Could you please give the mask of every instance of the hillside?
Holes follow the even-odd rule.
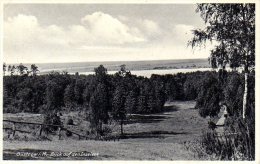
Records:
[[[201,118],[198,114],[197,110],[194,109],[195,101],[187,101],[183,102],[179,101],[173,101],[175,102],[166,103],[165,107],[167,111],[159,114],[141,115],[134,115],[132,121],[128,122],[124,127],[127,138],[116,142],[112,141],[74,140],[58,140],[56,139],[52,141],[4,141],[4,159],[19,159],[24,157],[17,157],[16,153],[21,151],[24,152],[40,152],[44,151],[49,152],[81,152],[83,151],[95,153],[99,153],[99,155],[95,157],[69,157],[70,159],[94,159],[111,160],[115,159],[136,160],[191,160],[195,158],[193,154],[185,149],[183,143],[187,141],[196,139],[200,135],[202,130],[207,127],[207,120]],[[62,159],[67,157],[49,157],[46,159]],[[39,157],[32,157],[31,159],[43,159]],[[9,118],[11,117],[9,113]]]

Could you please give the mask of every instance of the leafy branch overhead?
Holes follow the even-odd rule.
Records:
[[[196,12],[199,12],[206,25],[206,29],[197,29],[193,30],[194,37],[187,44],[193,47],[205,45],[207,41],[213,42],[217,44],[211,52],[210,60],[213,67],[222,66],[226,66],[226,64],[230,64],[230,67],[234,68],[241,67],[254,68],[255,64],[255,4],[198,4],[197,7]]]

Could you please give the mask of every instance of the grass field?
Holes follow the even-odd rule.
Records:
[[[196,140],[201,135],[201,131],[207,127],[207,120],[200,117],[196,109],[194,109],[195,101],[187,101],[183,102],[179,101],[165,103],[165,113],[146,115],[132,115],[132,119],[123,127],[127,137],[118,141],[103,141],[81,140],[69,140],[65,139],[61,140],[45,141],[24,141],[8,140],[4,141],[4,159],[81,159],[104,160],[181,160],[193,160],[197,158],[192,153],[185,149],[184,142]],[[61,153],[68,152],[98,153],[98,156],[91,157],[87,156],[55,156],[55,154],[51,155],[51,152]],[[17,152],[25,152],[38,153],[45,152],[49,153],[49,156],[34,156],[24,157],[17,156]],[[15,117],[13,116],[7,115],[3,117]],[[114,129],[115,131],[119,131],[119,129]]]

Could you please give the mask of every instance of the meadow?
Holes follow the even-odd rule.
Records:
[[[45,140],[41,141],[37,141],[23,140],[23,134],[19,134],[21,141],[15,140],[4,140],[4,159],[80,159],[103,160],[173,160],[193,160],[198,159],[193,152],[186,150],[184,144],[185,142],[192,141],[199,138],[203,129],[207,128],[207,120],[200,117],[196,109],[194,109],[195,101],[174,101],[165,103],[165,112],[147,115],[145,114],[138,114],[131,116],[131,119],[125,124],[124,129],[126,136],[125,138],[118,141],[107,141],[79,140],[65,137],[60,140],[58,140],[57,136],[53,136],[52,141]],[[57,152],[83,152],[97,153],[100,155],[93,157],[60,157],[50,156],[46,158],[35,156],[37,157],[18,157],[16,152]],[[24,118],[19,121],[38,122],[42,122],[38,115],[29,114],[25,117],[26,113],[22,117],[17,114],[5,114],[4,119]],[[74,114],[64,114],[63,118],[71,116]],[[119,129],[114,128],[113,132],[119,133]],[[85,122],[81,122],[81,124],[85,124]],[[74,123],[79,125],[79,122]]]

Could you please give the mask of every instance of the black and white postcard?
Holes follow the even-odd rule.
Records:
[[[246,161],[257,162],[260,155],[256,145],[259,131],[256,120],[259,116],[256,86],[260,76],[257,72],[256,59],[257,48],[255,42],[259,43],[259,27],[255,19],[259,14],[259,1],[216,2],[184,1],[161,2],[148,0],[137,2],[112,2],[42,1],[2,1],[1,30],[2,94],[2,162],[27,160],[84,161]]]

